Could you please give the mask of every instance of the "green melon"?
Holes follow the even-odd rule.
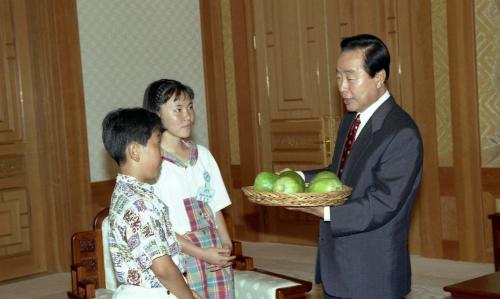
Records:
[[[303,181],[304,180],[300,181],[294,178],[287,176],[282,176],[284,177],[280,177],[275,181],[272,192],[293,193],[300,193],[304,192],[304,185]]]
[[[312,183],[317,180],[322,179],[328,178],[333,179],[339,180],[338,176],[334,173],[330,171],[321,171],[314,175],[310,182],[311,183]]]
[[[288,177],[293,179],[294,180],[304,188],[305,188],[305,182],[303,178],[296,172],[291,170],[287,171],[285,171],[279,174],[279,177]]]
[[[273,190],[273,186],[275,182],[279,177],[278,175],[271,172],[265,171],[263,171],[258,174],[255,179],[254,184],[254,189],[257,191],[267,191],[271,192]]]
[[[322,193],[325,192],[338,191],[342,190],[342,183],[341,181],[337,179],[328,178],[324,178],[322,179],[318,179],[311,183],[308,187],[308,192],[318,192]]]

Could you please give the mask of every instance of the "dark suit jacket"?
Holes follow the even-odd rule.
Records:
[[[345,166],[342,178],[343,183],[353,188],[353,192],[344,205],[331,208],[331,222],[320,221],[320,231],[318,249],[317,278],[321,281],[326,292],[331,295],[346,298],[360,298],[381,299],[400,298],[409,293],[411,285],[411,273],[408,246],[408,234],[411,208],[419,186],[422,172],[423,148],[418,128],[410,116],[397,105],[391,96],[375,112],[363,128],[355,142]],[[337,173],[345,141],[351,124],[355,117],[355,113],[346,113],[340,125],[332,162],[326,169]],[[323,168],[304,172],[307,180]]]

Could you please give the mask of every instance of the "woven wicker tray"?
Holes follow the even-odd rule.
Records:
[[[262,205],[271,206],[305,207],[312,206],[335,206],[343,204],[345,200],[352,192],[352,188],[344,185],[341,191],[334,191],[322,193],[285,193],[275,192],[257,191],[251,186],[243,187],[242,190],[251,202]]]

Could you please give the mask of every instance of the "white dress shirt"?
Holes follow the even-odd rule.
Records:
[[[384,94],[376,101],[369,106],[368,108],[363,111],[359,113],[360,119],[360,123],[358,127],[358,129],[356,133],[355,140],[356,140],[362,130],[375,111],[390,97],[390,93],[387,89]],[[326,221],[330,221],[330,207],[325,207],[324,210],[324,215],[323,220]]]

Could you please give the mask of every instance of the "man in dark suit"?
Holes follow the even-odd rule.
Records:
[[[300,208],[296,209],[321,217],[316,275],[317,281],[323,283],[324,298],[382,299],[403,298],[411,291],[411,271],[408,247],[408,236],[411,209],[419,186],[422,172],[423,149],[421,137],[414,121],[395,101],[386,88],[386,83],[389,76],[390,56],[385,44],[375,36],[365,34],[346,38],[341,43],[341,53],[337,62],[337,84],[347,112],[341,122],[331,164],[323,169],[303,171],[307,182],[314,174],[325,169],[336,172],[344,183],[354,189],[344,205],[334,207]]]

